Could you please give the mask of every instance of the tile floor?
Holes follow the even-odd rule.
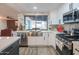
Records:
[[[19,50],[19,54],[22,55],[57,55],[55,49],[52,47],[20,47]]]

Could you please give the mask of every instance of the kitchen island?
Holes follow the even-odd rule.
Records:
[[[0,55],[18,55],[19,53],[19,37],[0,37]]]

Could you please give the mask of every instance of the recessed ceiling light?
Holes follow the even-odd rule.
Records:
[[[35,6],[32,8],[35,10],[38,8]]]

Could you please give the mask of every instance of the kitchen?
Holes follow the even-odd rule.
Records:
[[[79,55],[79,25],[78,27],[79,23],[79,3],[0,3],[0,55]]]

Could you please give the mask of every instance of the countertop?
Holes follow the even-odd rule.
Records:
[[[19,40],[20,37],[0,37],[0,52],[4,50],[5,49],[18,40]]]
[[[42,30],[42,31],[39,32],[56,32],[58,31],[53,31]],[[20,31],[13,31],[16,32],[30,32],[32,31],[27,31],[24,30]]]

